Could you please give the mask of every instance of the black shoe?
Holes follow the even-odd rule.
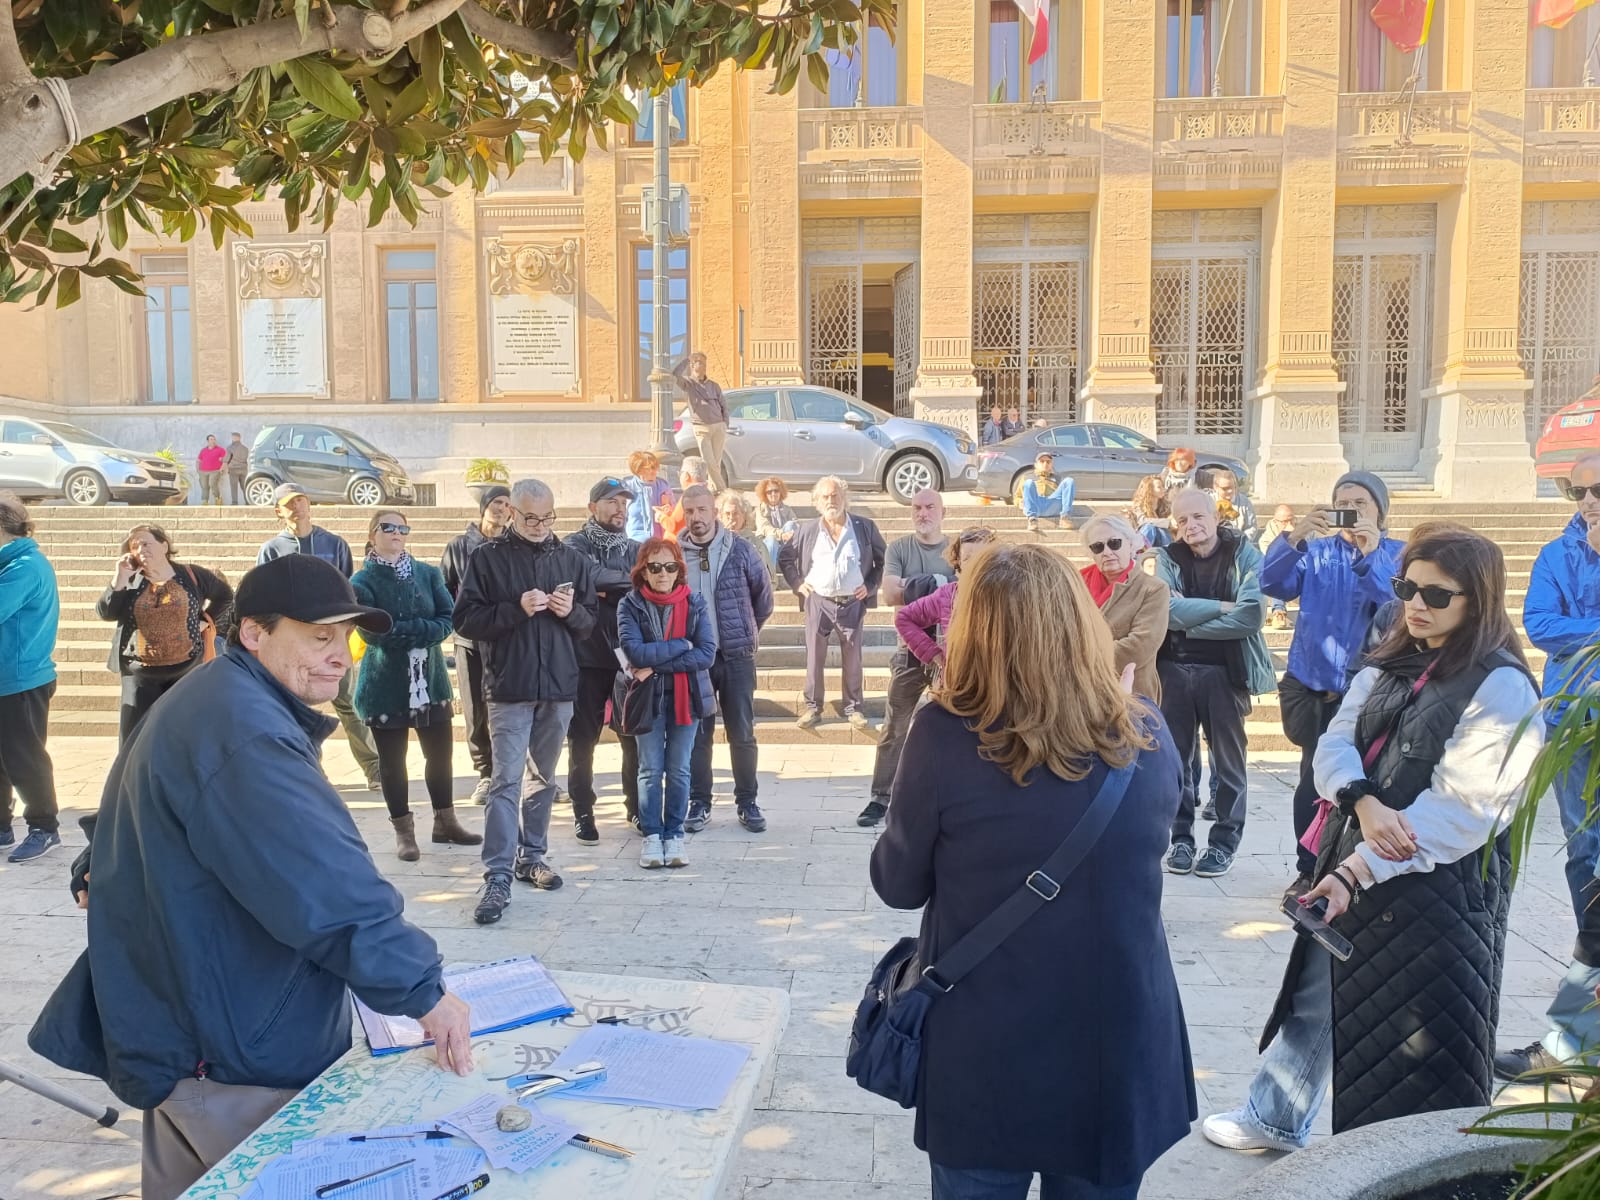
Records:
[[[710,821],[712,805],[708,802],[692,802],[683,825],[685,831],[693,833],[701,831],[706,828]]]
[[[479,894],[479,899],[474,914],[474,921],[482,926],[498,922],[509,904],[511,897],[511,878],[503,873],[494,873],[487,878]]]
[[[1207,802],[1203,807],[1200,813],[1200,817],[1202,820],[1214,822],[1218,819],[1217,811],[1214,802]]]
[[[754,833],[764,832],[767,828],[767,821],[756,802],[753,800],[738,807],[738,822],[748,831]]]
[[[1568,1065],[1550,1054],[1539,1041],[1529,1046],[1496,1054],[1493,1064],[1493,1073],[1496,1078],[1507,1081],[1512,1081],[1531,1072],[1539,1072],[1540,1080],[1567,1081],[1571,1075],[1560,1069]]]
[[[593,845],[598,844],[600,840],[595,821],[592,815],[574,815],[574,826],[576,841],[586,845]]]
[[[868,803],[858,816],[856,822],[861,827],[874,827],[880,823],[886,814],[888,808],[887,804],[874,799]]]
[[[626,824],[634,833],[643,836],[642,824],[638,813],[634,812],[626,815]]]
[[[564,880],[542,859],[529,860],[515,864],[513,872],[515,878],[528,883],[537,890],[558,890],[562,885]]]
[[[15,845],[15,833],[9,823],[2,829],[0,829],[0,848],[10,847]]]

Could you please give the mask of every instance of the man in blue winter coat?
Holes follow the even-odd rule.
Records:
[[[59,844],[58,813],[52,762],[46,748],[49,708],[56,686],[56,670],[51,657],[57,635],[59,604],[55,573],[33,537],[33,524],[23,503],[10,493],[0,494],[0,802],[5,822],[0,827],[0,847],[12,847],[9,863],[31,861]],[[12,828],[14,791],[22,798],[28,834],[18,846]]]
[[[440,1065],[463,1075],[472,1069],[468,1006],[445,990],[434,939],[403,919],[401,895],[380,875],[342,799],[321,773],[318,747],[336,725],[312,706],[329,702],[350,666],[349,636],[354,627],[386,633],[390,615],[358,604],[351,585],[336,568],[309,555],[290,555],[248,571],[236,592],[236,622],[224,654],[190,673],[152,710],[118,754],[106,782],[88,864],[88,947],[49,1001],[28,1037],[32,1050],[63,1068],[101,1077],[123,1102],[143,1109],[143,1196],[148,1200],[175,1198],[351,1047],[349,990],[378,1012],[415,1018],[433,1041]]]
[[[1397,575],[1404,544],[1385,535],[1390,500],[1386,485],[1377,477],[1365,471],[1349,471],[1336,482],[1330,506],[1312,508],[1297,524],[1266,547],[1260,583],[1265,595],[1285,601],[1299,598],[1300,610],[1279,690],[1280,713],[1285,734],[1302,752],[1300,776],[1293,798],[1293,823],[1297,843],[1315,817],[1317,793],[1312,766],[1316,745],[1341,704],[1351,672],[1347,668],[1359,655],[1365,635],[1379,606],[1392,596],[1392,578]],[[1289,889],[1297,894],[1309,888],[1316,854],[1297,844],[1298,876]],[[1353,526],[1335,526],[1338,519],[1354,520]],[[1354,513],[1352,517],[1336,517],[1335,513]]]

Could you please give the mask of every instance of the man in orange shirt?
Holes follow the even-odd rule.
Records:
[[[679,498],[670,510],[658,510],[658,518],[662,527],[664,537],[676,541],[686,526],[681,497],[683,492],[692,486],[709,486],[706,460],[697,456],[689,456],[684,459],[679,472],[680,486],[678,490]]]

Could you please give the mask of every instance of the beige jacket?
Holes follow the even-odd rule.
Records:
[[[1170,590],[1164,581],[1136,568],[1123,583],[1117,584],[1101,611],[1115,639],[1115,665],[1119,672],[1131,662],[1135,666],[1134,693],[1160,704],[1161,688],[1156,665],[1156,656],[1168,632]]]

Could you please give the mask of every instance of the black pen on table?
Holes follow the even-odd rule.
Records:
[[[655,1010],[622,1015],[616,1015],[599,1018],[595,1023],[609,1025],[622,1025],[637,1021],[644,1021],[653,1017],[669,1015],[690,1011],[686,1007],[661,1010]]]
[[[434,1198],[434,1200],[462,1200],[485,1187],[490,1181],[489,1173],[484,1173],[471,1180]]]
[[[315,1189],[315,1194],[318,1200],[336,1190],[379,1177],[413,1164],[417,1160],[413,1158],[398,1162],[361,1175],[333,1182]]]
[[[350,1142],[361,1143],[382,1140],[405,1140],[420,1139],[428,1141],[439,1140],[448,1140],[454,1135],[440,1130],[430,1130],[423,1132],[405,1134],[383,1135],[355,1135],[348,1138]]]

